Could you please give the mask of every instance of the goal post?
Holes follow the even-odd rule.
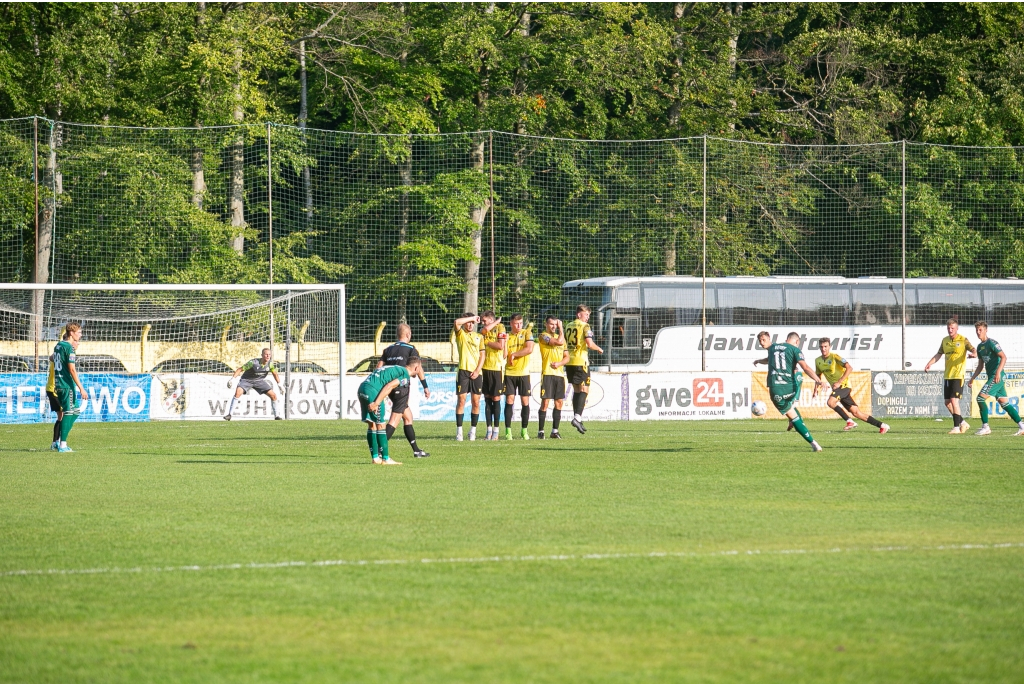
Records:
[[[47,413],[43,391],[49,356],[69,323],[77,323],[82,329],[76,368],[89,377],[102,397],[90,399],[87,404],[97,420],[187,419],[220,418],[232,407],[232,418],[272,418],[276,412],[284,418],[341,418],[345,413],[346,338],[345,334],[346,290],[345,284],[57,284],[9,283],[0,285],[0,422],[29,422]],[[276,406],[263,394],[247,393],[242,404],[232,403],[225,381],[246,362],[259,356],[268,347],[282,384]]]

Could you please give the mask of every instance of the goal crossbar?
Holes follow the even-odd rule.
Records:
[[[328,291],[345,291],[345,284],[178,284],[100,284],[88,283],[62,284],[40,283],[0,283],[0,290],[45,290],[68,291],[84,290],[97,291],[282,291],[305,292]]]

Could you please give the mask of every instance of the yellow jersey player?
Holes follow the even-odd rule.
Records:
[[[475,331],[476,324],[480,322],[480,317],[467,312],[453,324],[455,342],[459,358],[456,386],[457,399],[456,414],[456,441],[462,441],[465,404],[467,394],[471,394],[471,426],[469,434],[469,441],[475,441],[475,430],[478,422],[482,383],[481,373],[484,360],[483,336]]]
[[[483,342],[485,355],[482,371],[482,389],[485,405],[485,419],[487,426],[486,440],[498,440],[501,411],[501,399],[504,392],[504,375],[506,332],[500,318],[492,311],[486,311],[481,316]]]
[[[599,353],[604,352],[594,341],[594,334],[588,323],[591,311],[587,305],[579,304],[576,310],[576,319],[565,326],[565,339],[569,357],[565,369],[568,381],[573,386],[574,392],[572,400],[574,415],[571,423],[581,435],[586,432],[582,417],[591,383],[589,368],[589,351],[593,350]]]
[[[974,357],[975,348],[969,340],[958,332],[958,320],[950,318],[946,324],[948,335],[943,338],[938,351],[926,364],[924,368],[926,372],[940,357],[945,356],[944,397],[946,406],[952,415],[954,426],[949,434],[962,434],[967,432],[970,427],[968,423],[962,419],[959,400],[962,396],[964,383],[966,359]]]
[[[552,400],[555,406],[552,412],[552,431],[550,435],[551,439],[560,439],[559,426],[562,407],[566,391],[565,384],[566,377],[564,368],[569,358],[569,354],[566,348],[562,322],[554,316],[547,316],[544,332],[540,336],[540,345],[542,366],[541,399],[538,438],[543,440],[547,409]]]
[[[510,321],[510,329],[506,343],[505,392],[506,401],[504,413],[506,439],[512,440],[511,428],[515,399],[517,392],[521,402],[521,437],[525,440],[529,439],[528,432],[531,392],[530,374],[528,370],[529,360],[535,345],[531,330],[523,327],[523,314],[514,314]]]
[[[815,360],[815,371],[819,376],[827,381],[831,388],[831,394],[827,401],[829,407],[847,422],[844,430],[851,430],[857,426],[847,412],[877,428],[882,435],[890,430],[889,426],[862,412],[853,397],[849,382],[849,377],[853,370],[852,364],[838,354],[831,351],[831,340],[827,337],[822,337],[818,345],[822,355]],[[812,396],[816,396],[820,387],[816,385]]]

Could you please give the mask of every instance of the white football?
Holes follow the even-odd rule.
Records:
[[[754,416],[763,416],[767,413],[767,408],[766,404],[762,401],[754,401],[751,405],[751,411]]]

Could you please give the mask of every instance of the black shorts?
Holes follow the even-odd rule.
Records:
[[[946,379],[944,382],[944,399],[958,399],[962,398],[964,381],[961,379]]]
[[[857,402],[853,399],[851,389],[847,387],[848,388],[842,388],[832,391],[832,397],[838,399],[840,403],[847,409],[857,406]]]
[[[459,369],[456,381],[456,393],[459,395],[467,394],[480,395],[482,392],[482,375],[474,379],[470,377],[473,372]]]
[[[501,396],[505,391],[505,384],[502,370],[490,370],[484,369],[482,372],[482,392],[484,396],[491,398]]]
[[[582,365],[566,365],[565,369],[568,383],[572,385],[582,385],[588,390],[591,381],[590,376],[589,367]]]
[[[563,400],[566,393],[565,377],[550,375],[542,375],[541,392],[540,396],[542,400],[548,399]]]
[[[238,382],[238,387],[242,389],[244,394],[250,390],[250,389],[255,390],[260,394],[265,395],[272,390],[272,384],[266,379],[245,379],[244,377]]]
[[[62,407],[58,396],[54,393],[47,391],[46,394],[50,407],[53,412],[58,413],[62,411]]]
[[[505,381],[505,395],[508,397],[514,397],[518,393],[521,398],[529,398],[531,391],[531,380],[529,375],[522,376],[506,376]]]
[[[389,394],[388,398],[392,403],[392,414],[402,414],[409,405],[409,398],[411,390],[409,386],[398,386]]]

